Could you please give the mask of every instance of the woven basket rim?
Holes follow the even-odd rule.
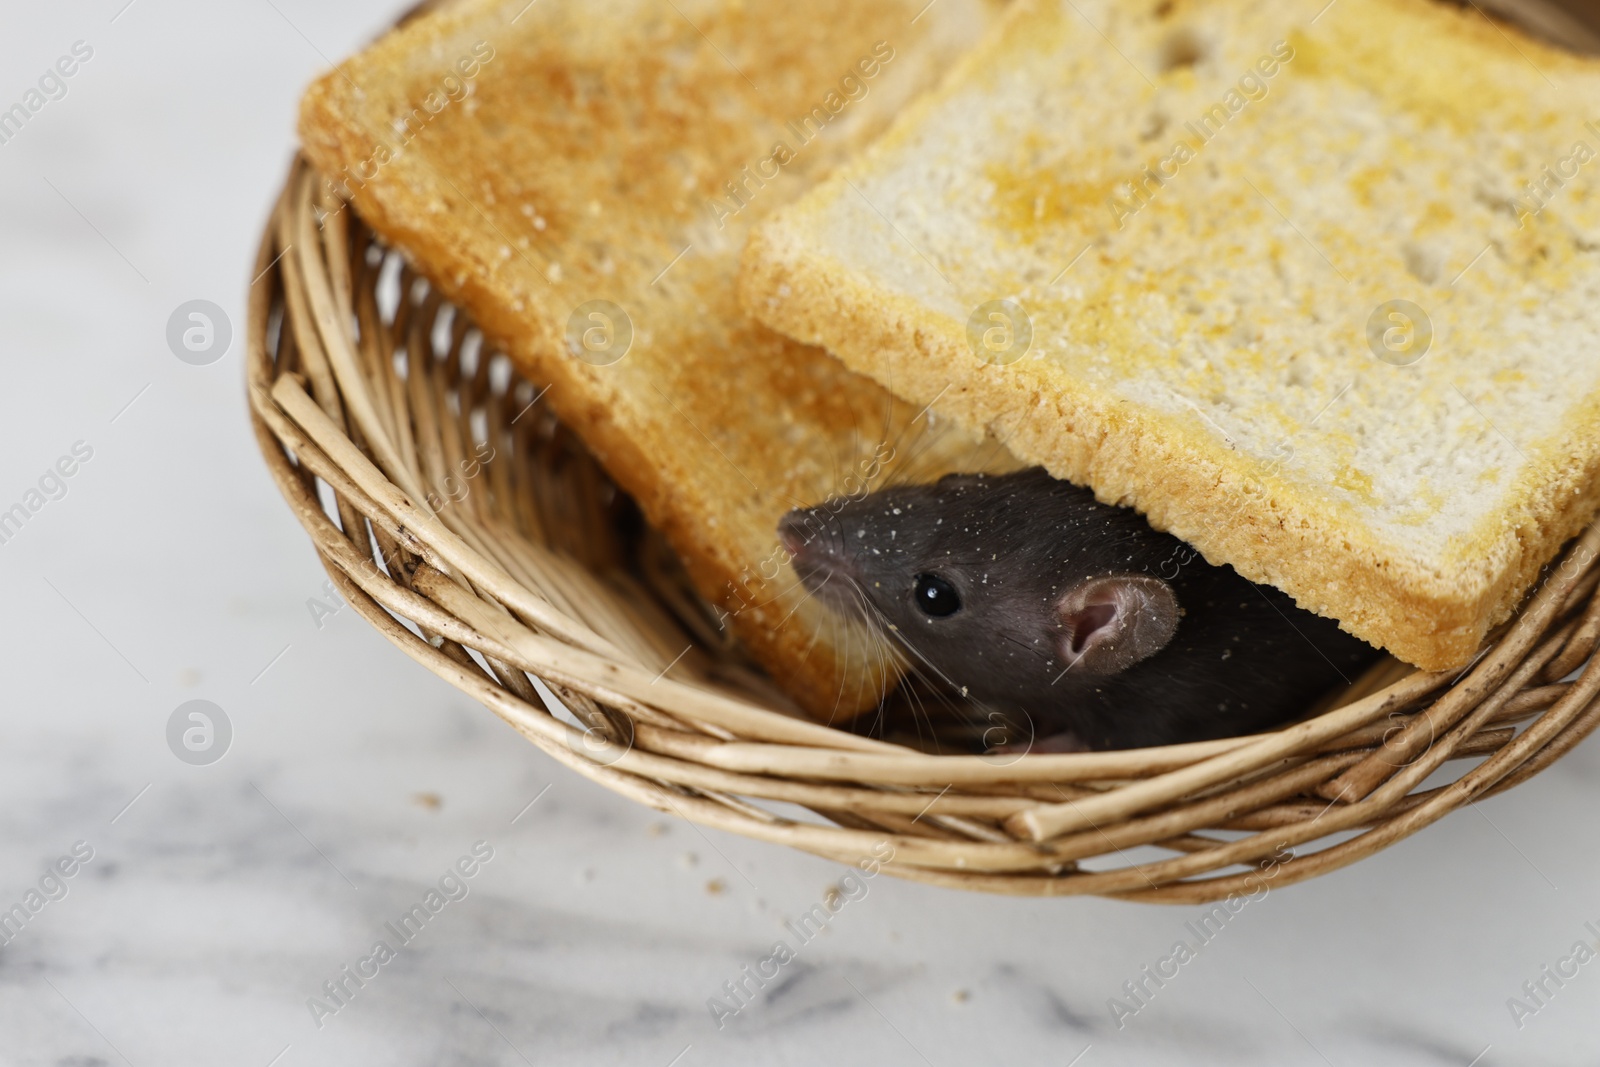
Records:
[[[488,379],[492,345],[469,357],[470,320],[408,266],[400,266],[402,297],[389,317],[380,312],[379,279],[396,257],[299,157],[265,228],[249,296],[247,384],[253,426],[268,468],[345,600],[405,653],[491,709],[541,749],[586,777],[661,812],[849,863],[874,861],[894,875],[960,888],[1029,895],[1093,894],[1160,903],[1195,903],[1297,882],[1366,857],[1463,805],[1532,778],[1600,724],[1600,670],[1560,683],[1600,645],[1600,529],[1590,527],[1471,668],[1457,675],[1412,671],[1319,715],[1268,734],[1139,750],[1002,757],[930,754],[799,719],[696,669],[727,655],[675,627],[658,596],[549,548],[548,532],[565,520],[527,502],[562,488],[548,451],[508,418],[519,377],[500,394]],[[484,444],[493,448],[460,506],[435,507],[457,462]],[[564,498],[593,527],[607,482],[593,476]],[[829,820],[828,826],[777,815],[752,800],[793,802]],[[529,679],[540,678],[585,726],[581,730],[555,715]],[[1479,760],[1448,785],[1423,785],[1448,760]],[[429,339],[443,313],[452,314],[449,344],[441,349]],[[563,469],[595,467],[569,439]],[[1127,850],[1152,845],[1172,855],[1133,863]],[[1122,858],[1124,866],[1090,870],[1082,862]],[[685,641],[692,661],[671,660]],[[488,428],[476,446],[474,419]]]

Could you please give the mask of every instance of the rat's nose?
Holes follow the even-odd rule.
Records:
[[[777,531],[781,545],[792,556],[799,558],[811,558],[821,555],[832,555],[827,549],[826,526],[825,520],[813,509],[797,508],[786,513],[780,521]]]
[[[854,577],[854,565],[841,549],[836,519],[821,509],[798,508],[785,514],[778,525],[779,541],[791,557],[791,565],[803,584],[814,593],[827,593],[830,585],[842,584],[835,579]]]

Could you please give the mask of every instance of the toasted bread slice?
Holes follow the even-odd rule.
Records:
[[[1468,662],[1491,627],[1509,614],[1555,551],[1596,514],[1600,486],[1600,62],[1537,43],[1475,11],[1421,0],[1021,0],[996,29],[867,153],[758,229],[746,254],[745,303],[763,321],[803,341],[825,345],[852,367],[972,427],[1003,433],[1016,454],[1145,513],[1154,524],[1413,664],[1439,670]]]
[[[818,718],[843,716],[874,705],[899,672],[874,643],[803,595],[775,535],[783,511],[894,478],[930,477],[957,467],[1013,468],[1010,455],[928,416],[826,356],[754,323],[739,310],[735,288],[737,259],[752,223],[794,197],[872,136],[996,17],[987,0],[946,0],[919,14],[925,0],[797,5],[731,0],[604,0],[592,3],[464,0],[407,24],[318,81],[304,99],[300,126],[307,155],[387,241],[399,247],[537,381],[551,383],[545,400],[584,440],[686,561],[694,581],[759,660]]]

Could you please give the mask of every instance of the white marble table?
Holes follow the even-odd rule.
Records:
[[[77,441],[93,453],[0,549],[0,907],[22,902],[27,919],[0,950],[0,1064],[160,1067],[593,1063],[653,1067],[723,1064],[1208,1064],[1581,1065],[1599,1060],[1600,965],[1582,967],[1518,1028],[1506,1002],[1600,923],[1600,743],[1587,743],[1538,780],[1344,872],[1252,902],[1118,1030],[1107,1002],[1184,937],[1201,909],[981,898],[877,878],[720,1031],[706,1001],[768,953],[788,921],[818,902],[843,869],[807,856],[662,819],[554,766],[490,715],[394,651],[350,610],[315,620],[323,576],[258,460],[242,401],[241,344],[209,367],[181,364],[165,345],[166,319],[181,302],[202,297],[224,306],[239,331],[256,233],[290,154],[296,94],[327,58],[349,52],[393,14],[390,0],[319,4],[304,0],[84,0],[11,6],[0,16],[0,106],[8,106],[80,39],[94,54],[0,152],[0,325],[7,377],[0,412],[0,509],[20,501]],[[176,759],[165,738],[172,711],[195,698],[223,707],[235,732],[225,759],[200,767]],[[494,852],[406,944],[387,929],[480,840]],[[307,1007],[336,978],[352,993],[337,1011]],[[371,955],[380,937],[397,951],[380,966]]]

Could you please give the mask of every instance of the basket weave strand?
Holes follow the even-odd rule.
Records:
[[[561,764],[644,805],[703,824],[846,862],[893,853],[883,869],[898,876],[969,890],[1031,895],[1097,894],[1160,903],[1196,903],[1301,881],[1352,863],[1414,833],[1462,805],[1515,786],[1543,770],[1600,724],[1600,670],[1582,667],[1600,644],[1600,530],[1587,530],[1470,669],[1457,676],[1389,668],[1358,682],[1326,711],[1274,733],[1137,751],[1009,756],[935,755],[788,715],[734,646],[697,620],[694,595],[651,531],[627,530],[631,513],[599,465],[465,315],[380,243],[355,213],[297,159],[260,245],[249,305],[248,389],[253,425],[269,470],[345,600],[406,654],[487,707]],[[785,816],[762,805],[776,800],[811,810],[816,822]],[[1125,857],[1143,845],[1167,855],[1135,863]],[[554,712],[534,679],[556,696]]]

